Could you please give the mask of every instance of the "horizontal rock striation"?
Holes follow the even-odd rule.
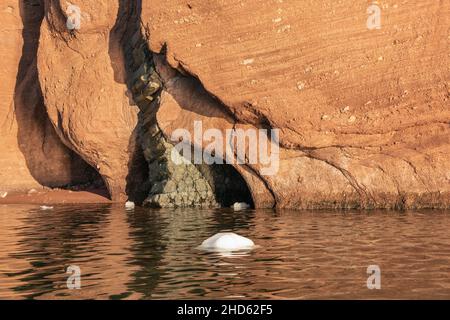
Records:
[[[280,170],[275,176],[263,176],[258,166],[247,164],[252,179],[246,177],[257,207],[267,204],[267,196],[257,199],[255,192],[269,191],[278,207],[303,208],[405,208],[450,207],[450,176],[449,39],[450,21],[444,13],[450,11],[450,2],[419,0],[382,8],[382,27],[378,30],[367,30],[367,3],[350,1],[328,2],[225,1],[213,2],[176,0],[143,2],[142,17],[145,28],[151,35],[149,45],[152,51],[159,52],[165,47],[169,66],[198,80],[205,94],[192,94],[192,85],[173,85],[162,100],[158,115],[160,127],[168,137],[176,128],[192,128],[193,121],[203,119],[205,128],[217,128],[223,131],[236,126],[280,129]]]
[[[229,205],[238,201],[252,202],[257,208],[450,208],[450,26],[448,1],[421,0],[379,3],[382,23],[379,29],[367,29],[367,2],[240,0],[208,1],[199,0],[105,1],[76,0],[73,4],[81,9],[80,29],[70,30],[66,26],[68,2],[58,0],[6,0],[0,6],[0,33],[5,44],[0,52],[4,80],[0,85],[0,142],[4,148],[0,156],[0,191],[25,189],[42,185],[51,187],[88,183],[101,176],[113,201],[131,200],[158,207],[207,206]],[[173,133],[182,127],[194,136],[194,121],[202,121],[203,130],[214,129],[225,135],[228,130],[279,129],[279,139],[270,139],[271,146],[279,142],[279,166],[275,174],[265,175],[265,164],[249,162],[250,148],[245,149],[244,163],[225,165],[177,165],[172,161]],[[207,142],[189,140],[190,147],[207,151]],[[232,149],[234,160],[239,150]]]
[[[135,28],[127,47],[125,59],[128,63],[127,71],[130,76],[129,83],[134,101],[140,110],[140,141],[144,156],[148,163],[148,183],[151,187],[147,198],[144,202],[145,206],[170,208],[177,207],[213,207],[228,206],[237,201],[249,201],[251,197],[242,178],[229,166],[195,165],[187,161],[183,164],[175,164],[172,158],[172,154],[175,150],[173,145],[169,143],[157,123],[156,114],[159,106],[162,87],[162,80],[156,71],[153,59],[153,55],[148,48],[147,43],[139,28]]]

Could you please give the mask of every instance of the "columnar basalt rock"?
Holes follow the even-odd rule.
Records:
[[[244,180],[229,166],[219,166],[197,165],[187,162],[183,164],[174,164],[173,157],[174,146],[167,141],[156,121],[156,114],[160,101],[160,95],[163,85],[162,81],[154,66],[153,55],[149,50],[141,30],[136,30],[131,37],[125,57],[128,64],[128,72],[131,76],[129,80],[133,99],[140,110],[140,140],[145,158],[149,165],[148,183],[151,187],[148,197],[143,203],[148,206],[169,208],[174,207],[203,207],[210,208],[230,205],[234,201],[250,199]]]

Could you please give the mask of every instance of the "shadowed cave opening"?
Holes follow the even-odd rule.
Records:
[[[142,181],[145,176],[146,183],[141,184],[141,189],[127,187],[127,193],[129,197],[146,206],[161,208],[170,207],[228,207],[237,202],[244,202],[254,207],[251,193],[245,180],[233,166],[228,164],[198,165],[191,164],[175,165],[170,157],[173,145],[169,143],[159,127],[156,118],[156,113],[159,107],[161,93],[165,85],[156,71],[153,59],[154,53],[148,48],[148,40],[149,34],[143,35],[141,27],[141,1],[133,1],[119,0],[119,10],[116,22],[110,34],[110,45],[109,52],[116,81],[126,83],[128,90],[127,94],[131,104],[139,107],[138,121],[134,143],[139,146],[137,151],[142,153],[144,157],[135,156],[135,162],[130,164],[129,168],[141,168],[135,173],[130,173],[127,179],[128,185],[133,184],[133,180]],[[189,77],[192,81],[196,81],[199,88],[203,88],[201,82],[192,76],[176,71],[179,77]]]
[[[204,176],[210,183],[217,201],[222,207],[230,207],[236,202],[240,203],[243,202],[248,204],[252,207],[254,207],[252,196],[246,182],[243,178],[233,166],[229,164],[213,164],[208,166],[208,170],[204,171],[201,166],[197,166]]]

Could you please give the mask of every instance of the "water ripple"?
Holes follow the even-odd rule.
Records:
[[[122,207],[109,205],[57,206],[51,211],[41,211],[37,206],[9,205],[0,207],[0,299],[87,299],[230,299],[237,298],[242,299],[393,298],[450,298],[450,211],[391,212],[387,211],[357,212],[306,212],[265,210],[238,212],[227,210],[156,210],[137,208],[133,211],[126,211]],[[230,254],[200,251],[196,248],[205,239],[216,233],[229,231],[251,238],[258,246],[255,250]],[[368,265],[380,265],[382,276],[382,290],[368,290],[366,285]],[[81,290],[68,290],[66,283],[67,277],[66,270],[70,264],[81,268]]]

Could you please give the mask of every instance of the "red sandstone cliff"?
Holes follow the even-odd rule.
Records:
[[[180,0],[127,1],[113,0],[96,2],[85,0],[73,1],[83,12],[81,29],[71,35],[65,27],[67,1],[7,1],[1,8],[0,32],[5,42],[0,63],[4,72],[4,81],[1,85],[0,123],[2,150],[0,157],[0,189],[40,184],[53,186],[72,182],[77,171],[86,170],[86,162],[102,176],[114,200],[125,200],[129,194],[131,181],[145,180],[137,171],[140,149],[137,133],[144,124],[138,122],[136,105],[128,87],[125,49],[136,32],[136,21],[142,21],[142,35],[155,55],[155,66],[163,83],[156,116],[157,125],[168,138],[176,128],[192,129],[194,120],[202,120],[205,128],[280,128],[280,170],[275,176],[263,176],[259,166],[250,164],[234,166],[246,181],[256,207],[322,208],[329,207],[450,207],[450,2],[430,0],[398,1],[378,1],[382,11],[382,28],[369,31],[366,26],[368,1],[349,1],[228,0],[224,1]],[[22,8],[28,6],[28,17],[20,14]],[[46,13],[41,25],[39,9]]]
[[[38,0],[28,1],[6,0],[0,4],[0,68],[2,77],[0,83],[0,191],[23,191],[40,186],[56,187],[87,182],[91,179],[94,172],[78,155],[63,145],[57,135],[47,115],[37,74],[36,55],[39,39],[39,31],[44,12],[44,6]]]

